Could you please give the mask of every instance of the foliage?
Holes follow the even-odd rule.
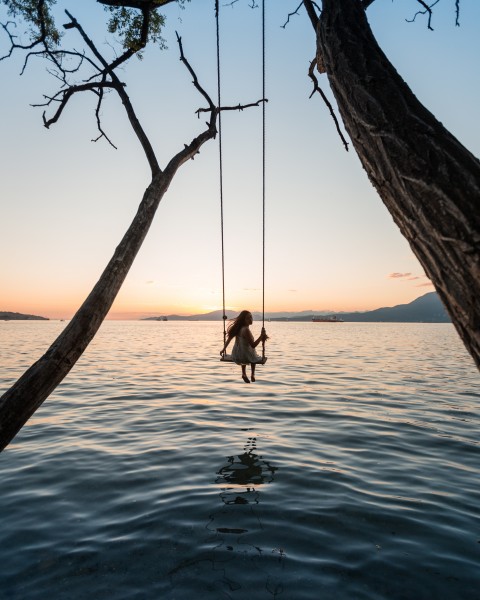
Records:
[[[169,3],[175,2],[182,7],[187,0],[138,0],[130,3],[123,0],[116,1],[112,0],[96,0],[105,4],[104,9],[111,15],[107,25],[109,33],[117,34],[124,48],[132,53],[138,53],[150,42],[157,44],[163,50],[166,46],[165,41],[161,34],[166,20],[164,15],[159,13],[159,9]],[[4,4],[7,8],[8,15],[17,21],[21,19],[29,26],[28,33],[32,41],[40,38],[53,45],[58,45],[62,35],[55,24],[51,10],[58,0],[0,0],[0,4]]]
[[[132,6],[128,6],[128,2],[119,1],[117,6],[115,0],[108,0],[108,4],[103,8],[112,15],[107,25],[110,33],[119,35],[125,50],[137,53],[138,58],[142,57],[140,51],[150,42],[158,44],[161,49],[166,49],[165,41],[161,34],[166,20],[164,15],[159,13],[158,9],[174,1],[182,7],[187,0],[142,0],[142,2],[132,2]]]
[[[156,9],[152,11],[149,17],[147,37],[145,41],[142,40],[142,34],[143,14],[134,9],[122,7],[105,7],[105,10],[111,12],[111,17],[108,23],[108,29],[110,33],[119,35],[126,50],[130,50],[137,52],[143,48],[147,42],[158,43],[161,49],[165,48],[165,41],[160,34],[165,23],[165,16],[158,13]]]
[[[2,4],[6,5],[8,15],[14,18],[22,18],[29,27],[28,33],[31,39],[44,38],[46,43],[50,43],[56,46],[60,42],[61,34],[55,25],[51,10],[52,5],[56,4],[56,0],[0,0]]]

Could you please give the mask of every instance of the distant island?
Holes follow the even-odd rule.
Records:
[[[391,307],[384,307],[369,311],[348,312],[321,312],[305,311],[294,313],[265,313],[265,319],[274,322],[305,322],[312,321],[313,317],[330,316],[346,322],[364,322],[445,323],[452,322],[436,292],[430,292],[407,304],[402,304]],[[169,315],[145,318],[141,320],[154,321],[215,321],[222,320],[223,313],[220,309],[209,313],[186,316],[176,315]],[[226,311],[227,316],[230,320],[238,314],[233,311]],[[261,313],[252,313],[255,321],[261,320]]]
[[[4,321],[11,320],[50,320],[45,317],[27,314],[23,314],[15,312],[0,311],[0,320],[6,320]]]

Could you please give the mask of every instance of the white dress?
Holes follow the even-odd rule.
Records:
[[[231,356],[233,361],[237,364],[241,365],[245,364],[258,363],[262,361],[262,357],[258,355],[255,349],[249,343],[248,339],[245,336],[247,327],[243,327],[235,338],[235,342],[233,347]]]

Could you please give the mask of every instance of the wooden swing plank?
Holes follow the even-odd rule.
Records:
[[[233,361],[232,356],[229,354],[224,354],[220,359],[221,363],[222,362],[234,363],[236,361]],[[265,364],[267,361],[268,357],[260,357],[260,359],[259,360],[254,363],[256,364]]]

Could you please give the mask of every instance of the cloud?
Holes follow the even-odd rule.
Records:
[[[406,280],[410,281],[417,280],[421,278],[418,276],[414,276],[412,277],[408,277],[408,279]]]
[[[433,286],[433,283],[431,282],[426,282],[428,283],[424,283],[416,285],[415,287],[426,287]]]
[[[152,280],[150,280],[145,282],[147,283],[145,284],[149,285],[154,283],[154,281]]]
[[[389,273],[388,278],[392,278],[395,279],[408,277],[412,275],[413,274],[409,272],[407,273],[404,273],[394,272],[390,274]]]
[[[299,290],[295,289],[289,289],[286,291],[291,292],[296,292]]]

